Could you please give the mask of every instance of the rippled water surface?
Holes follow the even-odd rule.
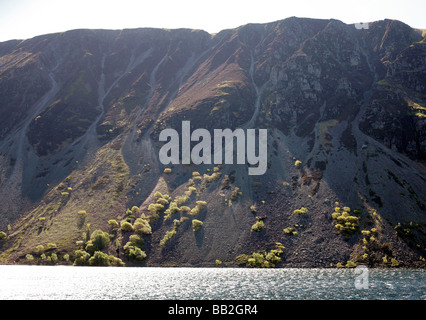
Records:
[[[265,269],[203,268],[131,268],[48,266],[0,266],[0,299],[72,299],[113,300],[136,299],[210,299],[214,300],[231,299],[263,299],[283,299],[399,299],[426,300],[426,269],[367,269],[363,270],[349,269]]]

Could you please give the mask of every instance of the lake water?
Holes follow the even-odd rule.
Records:
[[[218,268],[143,268],[44,266],[20,266],[2,265],[0,269],[0,300],[29,300],[35,299],[60,300],[130,300],[134,299],[153,300],[197,300],[201,299],[216,300],[278,300],[361,299],[376,300],[380,299],[417,300],[426,300],[426,269],[272,269]]]

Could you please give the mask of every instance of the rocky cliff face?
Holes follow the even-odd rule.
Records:
[[[329,266],[350,261],[372,265],[422,265],[425,254],[425,136],[426,102],[425,89],[426,43],[421,33],[398,21],[387,20],[370,23],[369,28],[360,30],[336,20],[323,20],[291,18],[267,24],[251,24],[213,35],[197,30],[134,29],[118,31],[96,30],[78,30],[42,36],[23,41],[9,41],[0,44],[0,228],[8,237],[0,242],[1,257],[5,263],[25,262],[26,253],[34,254],[37,263],[44,263],[36,246],[54,244],[47,252],[56,252],[62,264],[67,253],[74,262],[76,249],[91,251],[87,244],[92,231],[100,229],[111,234],[111,241],[102,250],[123,260],[126,264],[212,266],[217,259],[231,265],[244,265],[252,253],[272,250],[278,241],[285,247],[279,266]],[[268,171],[262,176],[248,176],[246,164],[213,165],[179,164],[165,166],[159,160],[159,133],[166,128],[180,129],[183,120],[190,120],[192,129],[262,128],[268,129]],[[110,220],[130,222],[129,232],[115,226]],[[192,230],[193,220],[204,222],[197,232]],[[143,250],[144,255],[135,255],[132,247]],[[131,236],[136,234],[143,238],[137,244]]]

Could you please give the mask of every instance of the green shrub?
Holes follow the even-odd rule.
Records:
[[[243,255],[237,257],[240,262],[246,259],[246,264],[248,267],[263,268],[268,268],[275,267],[275,265],[281,261],[281,255],[283,254],[285,247],[281,243],[277,242],[275,244],[275,249],[273,249],[268,252],[264,251],[262,252],[254,252],[251,256]]]
[[[134,232],[138,234],[145,234],[147,235],[152,234],[152,230],[150,225],[148,221],[144,219],[140,218],[137,218],[133,226]]]
[[[124,232],[131,232],[133,231],[133,227],[131,223],[130,223],[125,220],[124,219],[121,223],[121,230]]]
[[[251,257],[247,261],[247,265],[251,267],[262,267],[264,263],[265,259],[265,255],[261,253],[257,252],[253,252]]]
[[[89,265],[94,266],[109,266],[110,264],[110,262],[107,254],[100,251],[96,251],[93,255],[88,261]]]
[[[170,219],[172,215],[180,211],[180,209],[177,204],[176,202],[171,202],[168,209],[165,210],[165,213],[164,220],[166,220]]]
[[[358,227],[359,219],[359,217],[354,216],[350,215],[350,208],[348,207],[344,207],[342,212],[339,207],[336,207],[334,213],[332,213],[332,217],[333,219],[336,223],[335,227],[340,233],[348,235],[355,233]],[[368,235],[371,233],[368,231],[364,230],[362,231],[363,235]]]
[[[160,246],[162,247],[176,235],[177,231],[174,229],[170,230],[172,231],[167,231],[165,235],[161,241],[160,242]]]
[[[196,232],[200,229],[203,224],[203,222],[199,220],[195,219],[193,219],[192,222],[193,231]]]
[[[29,254],[25,254],[27,255],[25,256],[27,261],[30,262],[34,260],[34,259],[33,255]]]
[[[120,267],[125,266],[125,263],[119,258],[115,257],[111,255],[109,255],[108,258],[110,262],[111,267],[112,266],[115,266]]]
[[[33,250],[32,252],[35,254],[41,254],[43,253],[45,249],[43,245],[37,245]]]
[[[74,265],[78,266],[82,266],[87,265],[89,264],[90,254],[83,250],[76,250],[75,252],[75,256]]]
[[[138,235],[134,234],[129,237],[129,242],[130,242],[136,246],[140,247],[141,249],[144,243],[144,240]]]
[[[112,219],[108,221],[108,224],[114,229],[119,227],[119,225],[117,221],[113,219]]]
[[[293,211],[293,214],[296,215],[303,215],[307,213],[308,211],[309,210],[304,207],[299,208],[301,209],[297,209]]]
[[[150,223],[153,223],[159,219],[160,219],[160,217],[158,213],[154,213],[148,216],[148,218]]]
[[[4,232],[0,232],[0,240],[2,240],[7,238],[7,234]]]
[[[180,209],[181,212],[186,212],[187,213],[191,211],[191,208],[187,206],[181,206]]]
[[[90,240],[93,244],[96,249],[96,251],[99,251],[103,249],[109,244],[110,240],[109,234],[106,232],[101,231],[103,230],[97,229],[91,235]]]
[[[163,172],[168,174],[172,172],[172,169],[170,168],[166,168],[163,170],[165,171]]]
[[[129,240],[123,248],[127,257],[130,259],[143,260],[146,256],[145,252],[141,250],[144,243],[144,240],[137,235],[130,235]]]
[[[189,214],[192,216],[198,216],[198,215],[200,212],[200,210],[198,206],[197,206],[192,209],[191,210]]]
[[[259,232],[264,228],[264,224],[263,220],[259,220],[254,224],[252,225],[251,230],[252,231]]]
[[[177,202],[178,206],[182,206],[184,204],[189,200],[189,196],[187,195],[181,195],[183,196],[179,196],[177,199]]]
[[[201,207],[199,208],[204,208],[207,204],[207,202],[205,201],[196,201],[197,206]]]
[[[90,255],[94,254],[94,253],[97,249],[97,248],[90,239],[89,241],[87,241],[85,248],[84,246],[85,251],[89,253]]]
[[[166,204],[158,203],[151,203],[148,207],[148,211],[152,212],[150,213],[155,213],[162,212],[164,209],[164,207],[168,202]],[[163,199],[159,201],[162,201],[160,202],[167,201],[167,200],[161,198],[159,199]]]
[[[135,260],[141,261],[146,258],[147,255],[146,254],[140,247],[129,241],[126,244],[123,248],[125,252],[127,258],[130,260],[137,259]]]
[[[203,209],[207,204],[207,202],[203,201],[196,201],[196,206],[188,213],[192,216],[198,216],[198,215]]]
[[[295,162],[295,166],[298,168],[301,166],[302,162],[300,160],[296,160]]]

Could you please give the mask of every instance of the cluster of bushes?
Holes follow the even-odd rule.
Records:
[[[55,264],[59,259],[59,257],[56,252],[51,252],[57,249],[57,247],[55,243],[48,243],[46,247],[43,245],[38,245],[32,249],[30,253],[26,254],[25,258],[26,258],[27,262],[31,263],[35,261],[42,264]],[[67,261],[69,261],[69,255],[65,253],[62,257],[62,260]],[[46,251],[50,251],[50,253],[48,252]]]
[[[127,242],[123,248],[124,251],[126,256],[129,260],[136,260],[141,261],[146,258],[146,254],[142,249],[143,243],[144,245],[144,241],[139,235],[135,234],[129,237],[129,241]]]
[[[90,239],[86,242],[87,234],[90,230],[90,225],[87,225],[87,232],[83,233],[83,241],[77,241],[78,248],[75,252],[75,256],[74,265],[107,266],[123,266],[126,264],[119,258],[108,254],[102,251],[108,247],[111,241],[116,235],[119,230],[123,233],[131,232],[135,234],[130,235],[128,241],[123,248],[125,255],[129,260],[136,260],[140,261],[146,258],[146,253],[141,249],[145,241],[140,237],[143,235],[149,235],[153,233],[149,222],[149,218],[142,213],[137,219],[136,216],[140,209],[135,206],[130,209],[126,209],[126,217],[119,222],[113,218],[107,222],[111,228],[111,234],[98,229],[91,233]],[[116,243],[117,253],[122,244],[117,238]]]
[[[155,192],[156,204],[149,204],[148,210],[155,214],[164,211],[164,221],[170,220],[174,214],[179,213],[194,217],[198,216],[208,203],[200,200],[196,201],[196,205],[192,209],[185,205],[188,201],[193,193],[197,191],[197,188],[193,186],[194,182],[202,179],[199,172],[193,172],[192,177],[189,181],[189,186],[183,195],[179,196],[172,202],[170,195],[164,195],[159,192]],[[175,236],[180,225],[189,218],[181,215],[180,219],[173,219],[173,228],[165,233],[164,237],[160,241],[161,248]],[[192,225],[194,232],[198,231],[203,224],[203,222],[193,218]],[[211,176],[218,176],[218,169],[214,168],[215,172]]]
[[[159,219],[159,213],[164,211],[167,205],[169,205],[171,198],[169,195],[165,194],[164,195],[157,191],[154,195],[155,199],[156,197],[156,201],[155,203],[151,203],[148,207],[148,211],[151,213],[150,220],[152,222],[158,219]]]
[[[189,199],[192,194],[192,193],[196,191],[196,188],[192,186],[189,186],[184,195],[177,197],[176,201],[170,202],[169,208],[165,210],[165,214],[164,219],[165,221],[170,219],[173,214],[180,212],[190,213],[192,211],[189,207],[185,206],[183,206]],[[194,210],[192,215],[198,215],[198,214],[206,204],[206,202],[202,201],[197,201],[197,208],[192,209]],[[200,204],[204,203],[204,205]]]
[[[262,268],[271,268],[275,267],[277,263],[281,262],[281,257],[283,253],[285,248],[280,242],[275,242],[275,249],[270,250],[269,252],[265,251],[259,252],[255,252],[250,255],[244,255],[246,254],[241,255],[236,258],[236,263],[240,265],[244,263],[247,267]]]
[[[335,207],[335,211],[332,215],[333,220],[336,222],[335,228],[341,233],[347,235],[351,235],[356,232],[359,222],[359,217],[351,215],[350,216],[351,209],[348,207],[343,207],[343,210],[339,207]],[[360,214],[360,210],[354,210],[354,213],[358,215]]]
[[[138,213],[139,208],[135,206],[130,210],[128,209],[126,213],[127,217],[120,222],[120,224],[114,219],[108,221],[108,223],[111,227],[114,234],[118,231],[119,227],[122,232],[134,232],[140,235],[148,234],[146,235],[152,234],[151,226],[149,222],[150,218],[145,216],[143,212],[139,218],[135,218],[134,214]],[[135,222],[132,224],[133,220]]]
[[[133,229],[136,234],[141,235],[148,235],[152,234],[152,230],[149,222],[147,217],[143,214],[142,213],[141,217],[136,219],[133,225]]]
[[[399,266],[399,262],[394,256],[391,243],[382,243],[379,239],[379,233],[377,229],[373,227],[369,230],[362,230],[361,233],[364,237],[360,241],[362,246],[360,251],[358,251],[358,255],[355,260],[357,261],[370,266],[381,265],[395,267]]]
[[[52,253],[49,255],[44,254],[46,253],[42,253],[39,258],[40,258],[39,261],[44,264],[44,263],[51,264],[55,264],[58,259],[59,259],[57,254],[56,253]],[[26,254],[26,260],[31,263],[31,262],[35,261],[34,255],[30,254]],[[66,254],[63,256],[63,260],[65,261],[69,261],[69,256],[70,255]]]
[[[122,260],[116,257],[107,254],[101,251],[110,243],[110,236],[107,232],[97,229],[90,235],[90,240],[85,243],[83,241],[79,241],[77,244],[81,247],[75,251],[75,256],[74,265],[79,266],[123,266],[125,265]]]
[[[87,252],[83,250],[75,250],[75,258],[74,265],[79,266],[88,266],[86,265],[93,266],[123,266],[125,265],[122,260],[111,255],[109,255],[103,252],[99,251],[94,252],[93,257]]]

